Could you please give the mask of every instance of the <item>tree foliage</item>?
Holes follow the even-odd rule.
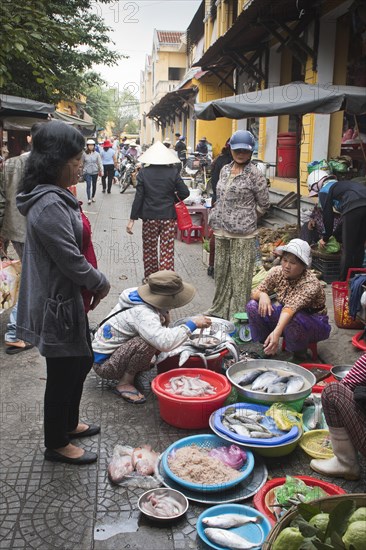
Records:
[[[124,131],[127,124],[131,124],[137,120],[138,116],[138,108],[139,104],[137,99],[130,91],[126,90],[121,91],[117,88],[112,88],[93,86],[84,90],[87,98],[87,102],[85,108],[99,128],[105,128],[107,123],[111,121],[116,135]]]
[[[113,65],[124,56],[111,49],[113,43],[108,35],[110,30],[97,10],[97,4],[91,0],[2,0],[0,14],[0,26],[2,30],[2,38],[0,52],[0,85],[2,92],[15,95],[19,95],[43,101],[54,102],[65,98],[74,99],[88,87],[101,84],[105,81],[92,68],[94,64]],[[101,0],[102,4],[112,0]]]

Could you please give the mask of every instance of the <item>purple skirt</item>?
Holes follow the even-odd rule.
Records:
[[[286,349],[291,352],[307,349],[309,344],[328,339],[331,329],[327,315],[315,314],[309,314],[299,310],[294,316],[284,330],[283,336],[286,341]],[[277,325],[283,306],[274,304],[272,315],[263,317],[260,316],[258,310],[258,302],[255,300],[250,300],[246,307],[252,338],[254,342],[264,342],[270,333],[274,330]]]

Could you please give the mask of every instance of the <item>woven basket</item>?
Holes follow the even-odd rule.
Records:
[[[311,502],[312,505],[319,505],[320,510],[327,513],[331,512],[336,505],[341,502],[352,499],[355,503],[357,507],[366,506],[366,493],[357,493],[353,494],[348,494],[322,498]],[[262,550],[271,550],[275,541],[280,533],[284,528],[288,527],[292,520],[299,514],[297,506],[291,508],[272,529],[262,546]]]
[[[330,438],[328,430],[312,430],[305,433],[299,443],[300,447],[310,456],[314,458],[321,459],[327,459],[332,458],[334,454],[331,448]]]

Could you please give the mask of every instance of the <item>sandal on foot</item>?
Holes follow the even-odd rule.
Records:
[[[6,342],[5,343],[6,348],[5,353],[10,355],[17,354],[19,353],[33,348],[35,346],[32,344],[30,344],[21,340],[14,343]]]
[[[129,403],[136,404],[141,404],[145,402],[146,400],[145,396],[143,396],[139,399],[133,399],[128,396],[136,396],[143,395],[137,390],[132,391],[130,390],[119,390],[115,388],[111,391],[115,394],[122,398]]]

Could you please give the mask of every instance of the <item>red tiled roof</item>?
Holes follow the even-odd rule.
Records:
[[[185,34],[183,31],[164,31],[156,30],[159,43],[170,44],[179,44],[181,41],[181,36]]]

